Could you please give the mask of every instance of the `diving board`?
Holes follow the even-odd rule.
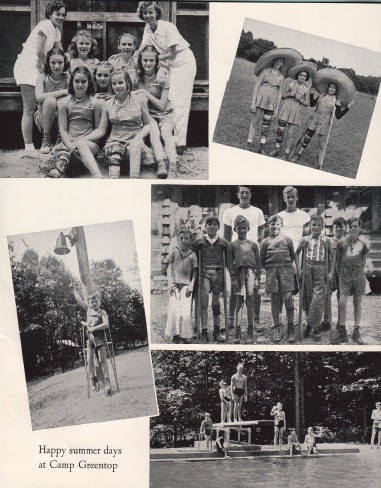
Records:
[[[270,424],[274,423],[274,420],[252,420],[250,421],[239,421],[214,424],[213,425],[213,429],[219,429],[221,430],[225,428],[236,428],[242,426],[246,427],[247,426],[254,426],[262,424]]]

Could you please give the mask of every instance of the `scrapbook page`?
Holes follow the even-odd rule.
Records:
[[[0,7],[0,31],[4,40],[0,65],[0,424],[3,440],[0,449],[0,485],[6,487],[101,487],[162,488],[246,486],[378,486],[380,477],[381,409],[381,201],[380,4],[269,2],[174,2],[5,0]]]

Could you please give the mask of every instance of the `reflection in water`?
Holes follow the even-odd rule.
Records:
[[[371,451],[367,449],[358,454],[316,458],[303,458],[299,457],[289,458],[271,458],[233,459],[217,461],[193,462],[152,462],[150,466],[151,479],[149,488],[204,488],[221,488],[230,486],[236,488],[254,488],[258,487],[279,488],[291,487],[296,488],[304,488],[308,486],[316,488],[347,488],[353,486],[359,486],[370,488],[380,488],[381,462],[381,452],[377,450]]]

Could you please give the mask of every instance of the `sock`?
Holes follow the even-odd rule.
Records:
[[[32,143],[28,144],[25,144],[25,150],[27,151],[31,151],[35,150],[34,144]]]

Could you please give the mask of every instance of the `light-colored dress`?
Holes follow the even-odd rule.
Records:
[[[165,54],[169,52],[171,46],[175,46],[176,50],[176,55],[174,59],[168,61],[169,66],[170,80],[169,98],[173,108],[176,127],[176,142],[177,146],[185,146],[194,81],[196,74],[196,62],[193,54],[189,47],[189,43],[182,37],[177,28],[173,23],[159,19],[157,28],[154,33],[150,26],[146,24],[140,49],[141,50],[147,45],[153,45],[160,54]]]
[[[284,101],[281,110],[279,114],[278,119],[295,125],[301,125],[301,113],[302,105],[307,106],[309,101],[309,89],[305,83],[299,83],[293,80],[287,88],[288,93],[288,97]],[[300,99],[299,101],[294,98],[297,94]]]
[[[112,128],[106,146],[117,143],[124,145],[128,145],[135,136],[141,131],[143,122],[142,121],[142,112],[141,108],[137,102],[133,93],[130,93],[124,106],[118,105],[115,97],[106,102],[108,115]]]
[[[14,77],[17,85],[25,84],[35,86],[37,78],[40,73],[36,65],[38,59],[37,50],[39,33],[42,32],[46,37],[44,48],[45,54],[54,47],[55,43],[61,41],[61,34],[59,29],[52,24],[51,20],[47,19],[38,23],[31,32],[28,38],[24,44],[22,52],[19,54],[14,67]]]
[[[275,74],[271,68],[266,68],[264,74],[264,76],[258,91],[255,104],[255,106],[264,110],[275,111],[278,103],[279,91],[283,85],[284,76],[279,72]]]

